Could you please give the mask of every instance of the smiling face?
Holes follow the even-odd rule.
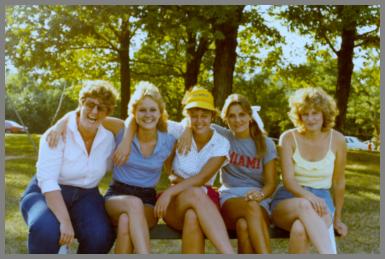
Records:
[[[302,121],[304,129],[307,131],[313,132],[317,131],[321,131],[323,124],[323,113],[319,110],[317,110],[313,108],[308,108],[301,113],[300,117]]]
[[[226,120],[230,129],[234,134],[235,136],[242,137],[249,137],[250,135],[249,128],[251,117],[239,104],[235,103],[236,104],[233,104],[229,107]]]
[[[137,105],[135,111],[135,116],[136,122],[137,124],[140,128],[149,130],[152,129],[156,129],[158,121],[159,121],[161,114],[160,115],[160,110],[158,105],[151,97],[147,96],[145,96]]]
[[[210,132],[210,126],[213,116],[213,112],[209,110],[198,108],[192,108],[187,110],[188,115],[190,119],[192,129],[195,134],[206,134]]]
[[[84,101],[80,106],[80,112],[79,123],[81,127],[87,130],[93,131],[97,129],[103,119],[107,116],[108,112],[108,108],[109,107],[104,104],[97,98],[86,97]]]

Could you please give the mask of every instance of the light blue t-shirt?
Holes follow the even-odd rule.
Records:
[[[120,182],[130,185],[149,188],[155,187],[159,180],[164,162],[168,157],[173,149],[176,139],[172,135],[165,132],[157,131],[157,142],[153,152],[150,156],[144,157],[141,152],[139,141],[136,134],[131,145],[131,150],[128,161],[123,165],[119,167],[114,165],[113,172],[113,179]],[[116,137],[117,146],[121,141],[123,136],[123,128]]]
[[[230,160],[228,164],[221,169],[221,182],[224,187],[257,187],[261,188],[264,186],[263,169],[265,164],[277,157],[277,154],[274,142],[269,138],[265,136],[266,146],[266,153],[262,159],[257,159],[256,154],[256,148],[255,143],[252,138],[240,139],[235,137],[229,129],[222,127],[218,125],[212,124],[215,129],[230,142]]]

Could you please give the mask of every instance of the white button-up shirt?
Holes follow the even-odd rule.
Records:
[[[187,155],[183,155],[176,152],[175,157],[173,161],[173,170],[175,174],[185,179],[193,176],[198,174],[206,163],[213,157],[225,156],[227,160],[223,163],[222,167],[228,163],[229,159],[229,154],[230,146],[229,142],[226,138],[222,136],[213,128],[210,128],[213,130],[213,134],[208,143],[199,151],[195,142],[192,138],[192,143],[190,151]],[[170,121],[168,121],[168,132],[178,138],[180,137],[184,130],[183,124]],[[212,178],[205,185],[213,185],[217,174],[217,171]]]
[[[78,130],[76,120],[76,112],[70,112],[66,133],[66,138],[64,143],[61,137],[57,146],[51,149],[46,141],[47,130],[40,138],[40,143],[38,160],[36,164],[38,185],[43,193],[57,190],[61,190],[59,184],[87,188],[97,187],[101,179],[112,166],[111,156],[115,147],[114,135],[100,124],[89,154],[87,152],[85,144]]]

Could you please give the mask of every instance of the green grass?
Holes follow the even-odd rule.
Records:
[[[355,151],[348,154],[348,163],[346,169],[346,183],[345,204],[343,214],[343,221],[349,226],[349,235],[344,238],[337,238],[338,252],[344,254],[380,254],[380,152],[363,152]],[[25,135],[5,134],[5,149],[6,159],[10,156],[18,156],[22,158],[6,160],[5,163],[5,254],[27,254],[27,229],[18,207],[19,199],[28,182],[35,172],[36,155],[29,138]],[[180,253],[180,240],[151,240],[152,252],[156,254],[168,254]],[[272,245],[273,253],[277,254],[286,253],[287,249],[287,239],[272,239]],[[110,172],[101,182],[100,189],[104,194],[111,178]],[[167,186],[167,180],[163,175],[157,190],[164,190]],[[216,253],[215,248],[206,240],[206,253]],[[34,135],[33,139],[37,147],[39,135]],[[237,240],[232,240],[235,249]]]

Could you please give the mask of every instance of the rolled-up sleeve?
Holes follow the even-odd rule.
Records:
[[[226,158],[222,166],[224,166],[228,164],[230,160],[229,151],[230,153],[230,144],[228,140],[222,136],[217,133],[218,138],[216,140],[216,145],[211,154],[213,157],[220,156],[225,156]]]
[[[181,136],[184,131],[184,128],[183,123],[179,123],[168,119],[167,124],[168,133],[172,135],[176,139],[177,139]]]
[[[38,158],[36,165],[37,172],[36,175],[40,189],[44,193],[57,190],[61,190],[58,181],[63,160],[63,156],[64,144],[62,140],[60,140],[56,148],[50,148],[46,140],[46,134],[43,134],[40,139],[39,153]]]

